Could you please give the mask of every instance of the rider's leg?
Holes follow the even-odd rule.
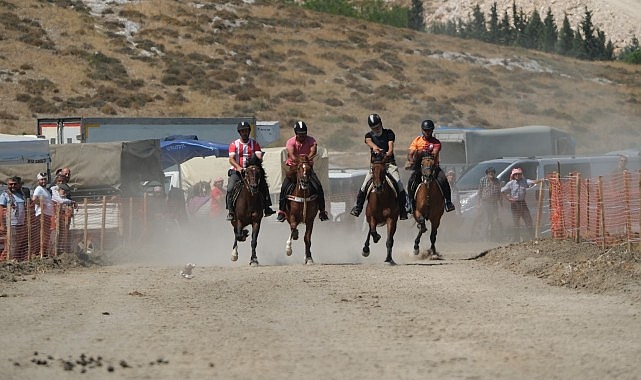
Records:
[[[387,168],[388,172],[395,182],[397,187],[398,192],[399,214],[399,219],[404,220],[408,219],[406,206],[407,204],[407,196],[403,184],[400,179],[400,175],[397,166],[390,163]]]
[[[365,201],[367,188],[369,187],[369,182],[371,178],[372,174],[371,175],[371,169],[365,177],[364,181],[357,195],[356,202],[351,211],[350,210],[350,214],[356,217],[358,217],[362,211]]]
[[[228,184],[226,196],[226,209],[229,211],[226,220],[230,221],[234,219],[235,215],[234,210],[235,206],[233,198],[234,189],[238,180],[238,175],[237,171],[233,170],[228,179]]]
[[[272,215],[276,212],[271,207],[272,203],[269,191],[269,188],[266,179],[266,175],[264,169],[261,167],[262,180],[261,180],[259,185],[260,191],[264,198],[264,215],[267,217]]]
[[[416,190],[416,177],[415,172],[412,172],[409,179],[408,180],[408,189],[409,193],[408,195],[410,199],[411,211],[416,210],[416,204],[415,195],[414,197]]]
[[[448,181],[446,177],[444,172],[439,167],[439,172],[437,176],[437,179],[442,191],[443,195],[445,199],[445,211],[448,212],[455,210],[455,206],[453,204],[451,200],[451,189]]]
[[[321,184],[319,178],[313,173],[312,180],[317,192],[319,209],[319,218],[321,221],[325,221],[329,219],[326,209],[324,191]]]
[[[286,198],[288,190],[291,185],[291,181],[290,181],[289,177],[285,176],[282,183],[279,198],[279,209],[277,217],[277,221],[283,222],[286,218],[285,208],[286,208]]]

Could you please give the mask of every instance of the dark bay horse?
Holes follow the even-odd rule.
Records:
[[[370,236],[375,244],[379,241],[381,236],[377,233],[376,228],[378,226],[387,225],[387,238],[386,242],[387,254],[385,262],[391,265],[395,265],[392,255],[392,251],[397,224],[400,211],[396,193],[392,184],[392,179],[387,176],[387,162],[383,156],[379,155],[372,157],[371,165],[372,175],[372,184],[367,192],[366,220],[369,226],[369,230],[363,248],[362,255],[365,257],[369,256],[370,251],[369,246]]]
[[[431,245],[427,255],[434,259],[440,259],[441,255],[436,250],[435,244],[439,225],[441,218],[444,213],[444,197],[438,185],[436,177],[437,173],[435,165],[435,159],[433,155],[425,152],[414,164],[415,180],[418,184],[414,196],[416,206],[414,212],[414,217],[417,223],[419,230],[414,242],[414,254],[418,255],[421,236],[427,231],[426,222],[428,219],[431,225],[430,238]]]
[[[242,180],[234,194],[236,199],[235,208],[235,216],[231,223],[234,229],[234,233],[235,237],[232,252],[232,261],[238,260],[238,251],[237,247],[238,243],[245,241],[249,234],[248,230],[244,228],[251,224],[252,230],[251,248],[252,250],[250,265],[258,265],[256,253],[257,241],[263,216],[263,197],[260,193],[259,188],[259,182],[267,179],[262,178],[262,172],[259,159],[253,156],[250,160],[242,175]]]
[[[291,232],[286,244],[286,252],[287,256],[291,256],[292,252],[291,244],[292,240],[297,240],[299,236],[298,225],[302,223],[306,226],[304,237],[305,249],[305,264],[313,264],[311,252],[311,238],[314,224],[314,220],[319,210],[318,197],[311,181],[313,170],[310,159],[304,156],[298,159],[295,166],[296,170],[296,183],[292,194],[288,196],[288,202],[289,208],[287,218],[290,226]]]

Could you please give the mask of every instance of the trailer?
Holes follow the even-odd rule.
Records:
[[[552,127],[536,125],[501,129],[461,128],[439,127],[434,130],[434,136],[440,140],[442,145],[440,156],[441,166],[449,170],[455,170],[458,175],[471,166],[483,161],[505,157],[524,157],[548,155],[575,155],[576,142],[573,136],[568,133]]]
[[[199,139],[227,143],[239,138],[236,127],[239,122],[246,121],[252,125],[252,135],[261,145],[266,147],[280,139],[280,124],[276,121],[256,121],[255,117],[211,118],[165,118],[143,117],[62,117],[58,118],[37,118],[36,134],[46,139],[52,144],[87,143],[96,143],[153,139],[161,139],[173,135],[196,135]]]

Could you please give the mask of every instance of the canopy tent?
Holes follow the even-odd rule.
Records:
[[[193,139],[175,139],[176,136],[171,136],[160,142],[161,152],[161,164],[163,170],[175,165],[179,165],[195,157],[221,156],[228,157],[228,145],[209,141]],[[193,137],[191,136],[183,136],[186,137]]]
[[[20,176],[27,185],[36,183],[36,173],[49,171],[51,160],[49,142],[44,139],[40,139],[35,136],[16,135],[0,134],[0,181],[4,181],[7,177]]]

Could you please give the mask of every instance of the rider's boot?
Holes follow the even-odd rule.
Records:
[[[322,221],[327,221],[329,218],[327,211],[325,209],[325,202],[324,193],[321,186],[319,186],[318,194],[319,208],[319,219]]]
[[[281,194],[279,200],[279,209],[278,214],[276,220],[279,222],[284,222],[286,219],[285,206],[285,202],[286,204],[285,198],[281,192]]]
[[[232,221],[235,217],[233,201],[232,196],[230,191],[229,190],[226,194],[226,208],[229,212],[226,218],[227,221]]]
[[[407,220],[408,216],[406,208],[407,199],[405,191],[401,191],[398,196],[399,208],[399,219],[402,220]]]
[[[445,200],[445,210],[446,212],[450,212],[455,210],[455,207],[451,200],[451,189],[449,183],[446,178],[439,175],[437,178],[444,196]]]
[[[264,216],[267,217],[268,217],[276,213],[277,212],[270,207],[272,206],[266,206],[264,209]]]
[[[353,207],[350,212],[350,214],[356,217],[358,217],[362,211],[365,200],[366,194],[360,188],[357,196],[356,203]]]

